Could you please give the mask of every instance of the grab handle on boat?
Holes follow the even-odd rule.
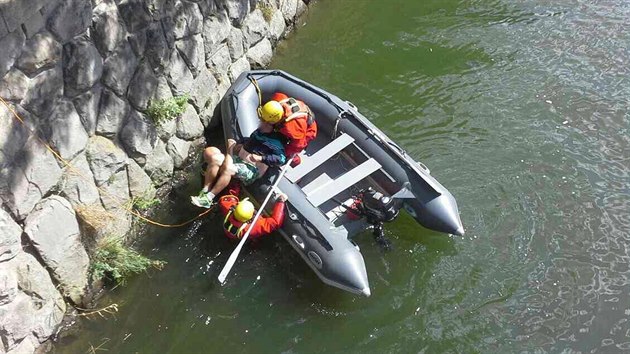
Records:
[[[345,103],[347,104],[353,109],[358,112],[359,111],[356,105],[355,105],[351,102],[346,100]]]

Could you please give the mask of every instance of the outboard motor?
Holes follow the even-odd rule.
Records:
[[[355,206],[359,214],[365,217],[368,223],[373,226],[373,234],[377,243],[384,249],[389,251],[392,247],[391,242],[385,237],[383,223],[393,221],[398,215],[401,206],[399,200],[382,194],[370,187],[360,191],[357,197]]]

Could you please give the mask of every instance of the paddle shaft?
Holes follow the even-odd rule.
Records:
[[[260,216],[263,210],[280,181],[283,177],[287,170],[292,160],[289,160],[283,167],[276,180],[272,186],[269,192],[257,212],[250,224],[245,234],[241,239],[239,243],[235,249],[231,254],[223,268],[218,277],[219,282],[223,284],[236,261],[240,252],[252,229],[256,222]]]

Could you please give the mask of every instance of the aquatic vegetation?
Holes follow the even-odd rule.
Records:
[[[129,276],[145,271],[150,268],[162,269],[166,262],[147,258],[135,250],[125,245],[124,245],[122,237],[108,236],[98,244],[91,263],[90,271],[93,280],[104,278],[111,280],[116,284],[124,284]]]
[[[173,119],[184,113],[186,104],[190,97],[186,94],[181,96],[175,96],[171,98],[152,101],[151,102],[147,110],[148,116],[157,124]]]

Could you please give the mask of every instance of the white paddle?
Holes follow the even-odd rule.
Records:
[[[263,210],[280,181],[283,177],[289,166],[291,162],[291,158],[290,160],[284,165],[282,169],[271,188],[268,194],[259,208],[258,211],[252,220],[249,227],[237,246],[228,259],[225,265],[217,278],[222,285],[225,281],[227,276],[231,270],[237,259],[240,252],[252,229]]]

